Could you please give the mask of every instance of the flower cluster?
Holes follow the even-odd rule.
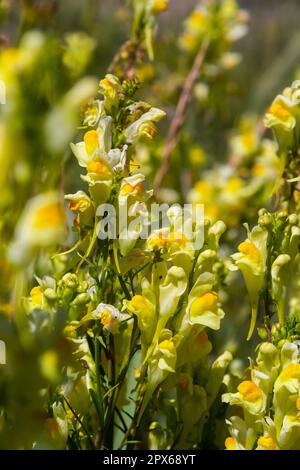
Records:
[[[211,365],[209,356],[212,346],[208,337],[208,330],[218,330],[224,316],[218,291],[223,282],[226,270],[219,256],[219,240],[226,227],[222,221],[195,220],[192,232],[185,229],[183,208],[172,206],[167,213],[170,225],[152,231],[146,240],[140,238],[145,213],[153,192],[146,189],[145,177],[134,163],[134,150],[137,143],[152,139],[156,130],[155,123],[164,116],[164,112],[143,102],[134,102],[135,82],[121,82],[114,75],[107,75],[100,83],[101,98],[92,103],[85,117],[86,129],[81,142],[70,145],[80,167],[85,172],[80,176],[88,186],[88,192],[81,190],[65,196],[73,219],[73,230],[78,236],[72,249],[57,254],[53,260],[61,259],[62,274],[40,278],[23,303],[30,318],[42,309],[51,315],[63,308],[67,315],[64,333],[73,346],[76,359],[81,361],[67,368],[64,383],[58,392],[63,402],[65,396],[73,410],[80,413],[72,394],[64,390],[74,390],[79,382],[93,407],[99,429],[104,430],[113,423],[117,407],[127,407],[126,396],[136,397],[136,407],[129,431],[134,435],[136,426],[150,426],[149,442],[153,448],[175,444],[189,448],[196,444],[204,431],[211,407],[219,393],[225,371],[231,359],[231,353],[225,352]],[[127,217],[126,237],[118,223],[115,236],[102,238],[105,228],[105,214],[98,211],[99,205],[109,202],[114,207],[117,219]],[[36,210],[30,210],[31,217],[38,218],[43,226],[62,227],[61,221],[42,199]],[[80,436],[80,427],[70,416],[70,409],[63,407],[69,432],[78,434],[84,445],[86,436]],[[172,435],[168,430],[171,408],[181,430],[179,439],[175,428]],[[198,247],[193,243],[199,232],[203,232],[203,247]],[[160,410],[166,414],[166,425],[162,422],[157,409],[157,402],[161,403]],[[15,243],[24,244],[25,231],[21,231]],[[159,443],[155,437],[158,425],[164,438]],[[60,234],[52,230],[52,243],[59,241]],[[90,413],[85,410],[82,417],[88,424]],[[95,427],[90,425],[91,434],[95,434]],[[56,408],[61,401],[51,404]],[[41,249],[46,241],[38,244]]]
[[[230,141],[231,150],[228,164],[219,165],[203,172],[203,177],[195,183],[188,195],[188,200],[193,203],[205,203],[205,216],[214,222],[221,217],[229,227],[236,227],[241,220],[249,220],[256,215],[255,209],[261,207],[267,203],[275,181],[278,176],[280,165],[276,150],[276,144],[269,139],[260,137],[255,127],[253,120],[246,119],[241,123],[240,130],[235,132]],[[254,213],[249,213],[249,200]]]
[[[212,43],[216,46],[216,49],[221,49],[223,53],[220,57],[220,64],[225,66],[232,62],[232,65],[236,65],[236,57],[233,53],[228,53],[228,49],[232,43],[244,36],[247,32],[247,27],[248,15],[246,11],[239,8],[236,0],[227,0],[222,2],[218,2],[214,0],[205,0],[193,10],[191,14],[187,19],[185,23],[185,29],[180,39],[180,44],[181,48],[188,52],[196,52],[204,38],[209,38]]]
[[[255,363],[251,361],[247,379],[238,385],[237,392],[227,393],[222,396],[223,401],[235,407],[238,414],[230,417],[227,421],[230,435],[225,442],[226,449],[231,450],[288,450],[299,449],[300,441],[300,373],[299,352],[297,344],[283,340],[277,347],[269,342],[262,343],[258,346]],[[237,411],[242,408],[242,415]]]
[[[280,158],[281,166],[279,176],[275,188],[277,189],[282,175],[290,184],[299,181],[298,174],[299,157],[298,152],[300,142],[299,137],[300,119],[299,121],[300,103],[300,82],[295,80],[290,87],[285,88],[281,94],[277,95],[267,112],[264,121],[265,125],[273,130],[278,144],[278,153]],[[289,189],[293,189],[292,184]]]
[[[299,257],[298,248],[300,232],[299,217],[295,214],[288,215],[285,211],[270,213],[262,208],[259,212],[259,224],[250,231],[247,227],[248,235],[245,241],[241,242],[238,247],[238,252],[232,255],[236,267],[241,270],[248,290],[252,313],[248,339],[252,336],[255,327],[260,298],[264,300],[264,324],[270,328],[270,320],[276,312],[280,323],[283,327],[287,305],[287,286],[293,286],[293,276],[299,272]],[[296,282],[294,288],[297,289]]]

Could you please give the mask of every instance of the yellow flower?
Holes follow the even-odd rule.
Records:
[[[30,296],[33,303],[37,305],[42,305],[43,295],[42,291],[41,286],[36,286],[32,288],[30,292]]]
[[[142,336],[142,342],[143,353],[147,351],[143,348],[148,348],[152,340],[157,319],[156,318],[156,312],[155,305],[146,297],[142,295],[136,295],[129,301],[124,301],[124,305],[125,305],[128,311],[136,315],[138,319],[138,326],[141,332]]]
[[[237,450],[237,446],[235,441],[233,437],[227,437],[225,441],[225,446],[226,450]]]
[[[15,239],[10,248],[10,255],[13,261],[17,263],[27,262],[28,257],[32,256],[33,252],[41,248],[46,248],[59,242],[63,237],[65,233],[65,227],[66,221],[65,212],[59,196],[56,192],[51,192],[40,195],[33,198],[28,201],[23,212],[16,229]]]
[[[239,384],[237,393],[227,393],[223,394],[222,399],[223,401],[232,405],[237,405],[242,407],[246,411],[252,415],[261,415],[265,408],[266,404],[266,397],[260,388],[252,381],[246,380]]]
[[[119,321],[115,318],[114,318],[109,310],[103,310],[101,314],[100,320],[103,326],[107,329],[115,330],[118,329]]]
[[[195,9],[197,10],[194,10],[188,19],[188,23],[194,28],[197,29],[200,27],[198,26],[202,26],[205,20],[205,16],[203,12],[202,13],[199,9]]]
[[[120,323],[122,319],[122,315],[117,308],[109,304],[100,303],[97,307],[93,314],[93,318],[100,318],[101,323],[105,329],[109,331],[110,333],[115,334],[119,332]]]
[[[233,177],[231,178],[229,178],[226,185],[226,188],[225,188],[227,191],[235,193],[236,192],[241,188],[242,184],[241,180],[239,178]]]
[[[169,4],[169,0],[152,0],[151,11],[153,14],[157,14],[162,12],[166,10],[167,9]]]
[[[141,137],[151,138],[155,135],[156,131],[156,127],[154,123],[159,121],[165,116],[165,112],[157,108],[152,107],[149,111],[145,112],[144,114],[131,124],[125,129],[124,133],[127,143],[132,143],[136,141]]]
[[[213,189],[211,185],[206,181],[198,181],[195,186],[195,189],[199,194],[208,198],[212,195]]]
[[[90,199],[85,192],[81,191],[77,191],[77,192],[78,193],[65,195],[65,199],[70,201],[69,203],[69,207],[72,212],[83,212],[90,208],[92,204]]]
[[[33,217],[32,226],[34,229],[49,228],[56,226],[65,225],[65,214],[64,210],[62,206],[59,202],[54,202],[52,203],[46,204],[39,208],[38,208]]]
[[[95,130],[91,130],[87,132],[86,132],[84,136],[84,141],[86,150],[88,154],[92,154],[98,149],[99,145],[99,136],[97,131]]]
[[[107,74],[103,80],[101,80],[99,85],[100,91],[103,95],[105,99],[104,104],[105,102],[105,107],[108,111],[109,110],[113,107],[118,105],[119,98],[118,94],[120,86],[120,84],[119,79],[115,76],[111,74]]]
[[[141,194],[144,192],[144,188],[143,184],[139,182],[138,184],[132,185],[130,183],[126,183],[121,186],[120,193],[121,196],[130,195],[130,194],[134,195]]]
[[[296,363],[291,363],[282,371],[278,378],[278,381],[284,381],[292,379],[299,379],[300,381],[300,364]]]
[[[292,116],[290,111],[287,107],[284,102],[278,100],[272,104],[268,111],[271,114],[278,119],[283,121],[285,122],[289,120]]]
[[[182,233],[175,231],[171,231],[170,233],[166,232],[166,233],[161,232],[151,235],[148,240],[147,245],[149,249],[156,249],[154,248],[167,249],[181,247],[185,247],[188,242],[188,238]]]
[[[267,436],[260,436],[257,443],[259,447],[263,448],[263,450],[274,450],[278,449],[277,444],[273,438],[273,437],[269,435]]]
[[[190,313],[191,317],[196,317],[206,312],[207,311],[213,311],[217,308],[219,299],[218,300],[218,295],[214,292],[207,292],[195,300],[194,301],[191,306]]]
[[[160,343],[159,344],[159,349],[167,352],[173,355],[176,351],[176,348],[173,341],[171,340],[164,340]]]
[[[261,399],[262,397],[262,392],[253,381],[243,381],[238,387],[238,391],[241,395],[244,400],[251,402],[256,402],[256,401]]]
[[[267,241],[268,233],[266,229],[259,226],[255,226],[252,231],[248,233],[248,238],[243,242],[239,244],[238,249],[239,252],[232,255],[236,265],[242,272],[249,296],[251,305],[251,321],[247,339],[250,339],[255,328],[259,296],[264,284],[266,264],[267,248]]]
[[[261,260],[261,255],[257,247],[251,242],[247,242],[247,241],[239,244],[238,248],[239,252],[243,254],[256,263],[259,263]]]
[[[265,117],[264,124],[265,122],[266,127],[277,127],[281,128],[286,131],[291,131],[295,127],[296,123],[296,119],[294,115],[295,109],[295,104],[287,97],[282,95],[278,95],[273,102],[268,111]]]
[[[189,152],[189,158],[192,164],[195,165],[199,165],[205,162],[206,158],[206,157],[205,153],[203,149],[199,147],[192,147]]]
[[[95,160],[93,160],[87,164],[87,172],[93,174],[102,179],[110,179],[112,178],[112,174],[110,168],[103,162]]]

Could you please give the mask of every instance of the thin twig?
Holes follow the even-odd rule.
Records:
[[[89,432],[81,419],[75,411],[64,395],[63,398],[68,407],[74,416],[81,426],[87,437],[91,447],[94,450],[96,450],[96,448]]]
[[[177,105],[174,117],[171,122],[167,138],[167,141],[164,149],[162,163],[158,171],[154,180],[154,189],[156,190],[160,188],[168,172],[170,165],[172,153],[177,144],[180,130],[184,122],[187,107],[191,99],[194,84],[199,76],[201,68],[205,58],[209,43],[209,39],[205,39],[202,44],[196,56],[192,67],[186,79],[180,96]]]

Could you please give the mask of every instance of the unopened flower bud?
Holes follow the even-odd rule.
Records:
[[[50,300],[55,300],[57,299],[57,295],[55,290],[51,288],[47,288],[43,293],[46,298]]]
[[[261,225],[270,225],[272,222],[272,217],[269,213],[265,213],[265,214],[259,217],[258,222]]]
[[[288,218],[290,224],[293,225],[297,225],[299,223],[299,219],[297,215],[298,214],[290,214]]]
[[[80,293],[85,293],[88,289],[89,285],[88,287],[88,282],[86,281],[82,281],[82,283],[81,281],[77,287],[77,292]]]
[[[70,273],[68,273],[64,275],[62,279],[65,285],[71,289],[75,289],[76,288],[78,283],[78,279],[76,275],[77,274]]]
[[[261,208],[260,210],[259,208],[258,215],[260,217],[261,217],[269,213],[267,211],[265,208]]]
[[[72,303],[74,305],[84,305],[90,301],[90,295],[86,293],[79,293],[75,298]]]
[[[268,336],[268,334],[265,328],[261,327],[256,329],[258,330],[257,331],[259,336],[262,340],[266,340]]]

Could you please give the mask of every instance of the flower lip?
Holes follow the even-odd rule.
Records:
[[[269,113],[273,115],[277,118],[283,121],[288,121],[286,120],[290,119],[291,115],[290,111],[287,108],[284,102],[280,100],[276,100],[270,107],[268,111]]]
[[[87,172],[90,173],[96,174],[97,176],[104,177],[109,177],[111,176],[111,172],[108,166],[104,163],[98,160],[93,160],[87,164]]]
[[[138,193],[142,193],[144,192],[144,188],[143,184],[139,182],[138,184],[132,185],[130,183],[126,183],[121,187],[120,194],[123,195],[131,194],[136,192]]]
[[[254,244],[254,243],[247,241],[246,241],[239,244],[238,249],[242,254],[247,256],[248,257],[253,261],[258,262],[261,260],[261,255],[258,249]]]
[[[87,132],[86,132],[84,136],[84,140],[86,151],[89,153],[87,154],[92,154],[98,149],[99,145],[99,138],[98,134],[96,130],[91,130]]]
[[[237,450],[236,442],[235,441],[233,437],[227,437],[225,441],[225,448],[228,450]]]
[[[238,391],[246,401],[254,402],[262,398],[262,393],[261,391],[254,382],[250,381],[243,381],[238,387]]]
[[[267,450],[275,450],[277,446],[272,436],[262,436],[260,437],[259,438],[257,444]]]
[[[208,311],[213,311],[217,308],[218,302],[218,295],[214,292],[206,292],[206,293],[195,299],[191,305],[190,314],[192,317],[200,315]]]
[[[56,202],[51,202],[44,205],[37,210],[34,217],[33,224],[33,228],[39,229],[43,228],[47,228],[62,225],[64,225],[65,221],[65,213],[63,208],[60,203]]]

